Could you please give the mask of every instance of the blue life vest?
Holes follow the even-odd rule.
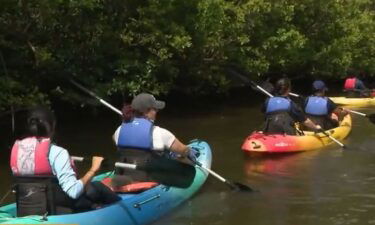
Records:
[[[310,115],[317,116],[323,116],[328,114],[328,106],[327,108],[328,103],[328,99],[327,97],[311,96],[312,97],[308,97],[306,106],[305,107],[305,112]]]
[[[128,148],[146,150],[151,151],[153,146],[152,139],[153,123],[149,120],[142,118],[135,118],[130,122],[121,124],[121,126],[117,143],[117,146],[121,148]]]
[[[268,103],[266,109],[266,114],[270,113],[279,112],[289,112],[291,107],[291,100],[283,97],[271,97],[268,101]]]

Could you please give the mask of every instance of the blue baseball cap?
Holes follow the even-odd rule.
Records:
[[[314,81],[312,85],[314,90],[316,91],[321,90],[326,90],[324,91],[328,90],[328,89],[325,84],[322,80],[318,80]]]

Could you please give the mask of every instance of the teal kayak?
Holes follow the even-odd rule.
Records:
[[[206,181],[208,174],[204,169],[194,166],[195,173],[190,184],[185,187],[168,186],[161,184],[140,193],[119,193],[121,200],[113,204],[104,206],[101,208],[87,212],[70,214],[64,215],[16,217],[16,204],[14,203],[0,207],[0,224],[69,224],[92,225],[101,225],[105,224],[114,225],[136,224],[137,225],[148,224],[155,221],[175,208],[185,201],[192,197],[202,186]],[[212,155],[210,147],[205,141],[195,140],[188,144],[198,150],[199,154],[197,159],[205,168],[211,168]],[[108,172],[95,177],[94,180],[99,180],[112,176],[114,172]]]

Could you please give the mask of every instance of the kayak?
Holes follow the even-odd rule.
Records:
[[[94,210],[87,212],[62,215],[46,216],[37,216],[15,217],[16,213],[16,203],[0,207],[0,224],[69,224],[92,225],[99,225],[108,224],[113,225],[138,224],[136,225],[148,224],[158,219],[188,199],[201,188],[207,178],[208,174],[205,170],[198,167],[191,166],[192,170],[196,170],[189,186],[183,187],[168,186],[160,184],[152,188],[139,193],[117,193],[121,198],[121,200],[113,204]],[[205,141],[195,140],[188,145],[198,150],[199,154],[197,159],[205,168],[211,168],[212,153],[210,147]],[[113,172],[108,172],[95,177],[93,180],[100,181],[113,175]]]
[[[375,98],[371,97],[365,98],[356,98],[338,97],[329,97],[332,101],[339,105],[353,106],[356,107],[364,107],[375,106]]]
[[[255,131],[250,135],[246,138],[242,146],[242,150],[247,153],[279,153],[296,152],[313,150],[321,148],[330,145],[335,144],[331,139],[322,133],[316,133],[309,131],[304,131],[303,133],[304,135],[297,136],[291,135],[267,135],[259,131]],[[351,130],[352,126],[351,116],[347,114],[340,123],[338,127],[325,131],[336,139],[340,141],[347,137]]]

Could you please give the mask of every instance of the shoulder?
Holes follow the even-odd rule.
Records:
[[[70,157],[68,152],[65,148],[58,146],[54,144],[51,144],[49,155],[49,158],[54,160],[54,159],[58,158],[60,159],[64,158],[68,158]]]
[[[170,136],[168,135],[172,135],[175,136],[170,131],[164,128],[162,128],[158,126],[154,126],[153,129],[153,134],[155,134],[164,135],[162,136],[166,135]]]

